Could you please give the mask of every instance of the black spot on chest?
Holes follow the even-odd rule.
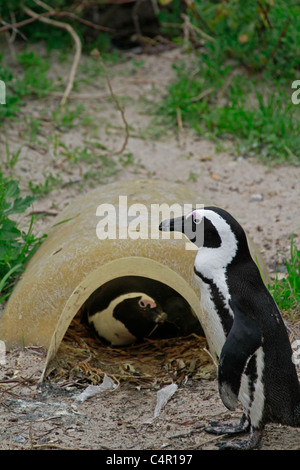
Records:
[[[230,312],[225,299],[224,295],[217,285],[210,279],[204,276],[194,267],[194,271],[197,277],[199,277],[208,287],[210,291],[211,299],[215,306],[216,311],[219,317],[226,337],[227,337],[232,326],[233,322],[233,318]]]

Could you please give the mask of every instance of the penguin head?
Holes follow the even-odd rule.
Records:
[[[144,293],[138,293],[133,292],[120,296],[119,301],[114,307],[113,316],[126,325],[133,323],[138,327],[146,329],[148,325],[162,321],[163,313],[161,306],[151,297]]]
[[[218,207],[212,206],[208,206],[203,208],[194,210],[186,215],[172,219],[163,221],[158,228],[162,231],[176,231],[184,233],[186,237],[198,247],[198,251],[195,264],[205,263],[207,267],[215,268],[220,267],[225,268],[236,256],[238,250],[245,256],[250,255],[245,233],[240,224],[226,211]]]
[[[159,304],[150,296],[142,292],[130,292],[114,298],[104,309],[95,311],[92,315],[88,315],[88,322],[100,337],[112,344],[117,345],[121,345],[130,344],[137,340],[140,340],[148,336],[157,325],[165,321],[166,315]]]

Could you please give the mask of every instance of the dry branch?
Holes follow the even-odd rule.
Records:
[[[122,146],[120,150],[116,152],[111,152],[112,154],[117,155],[123,153],[126,148],[129,138],[129,127],[127,121],[125,117],[125,113],[123,108],[120,104],[114,92],[110,81],[108,72],[106,67],[102,59],[98,50],[94,49],[91,53],[92,56],[101,63],[105,73],[106,79],[109,89],[111,96],[113,99],[121,115],[121,117],[125,127],[125,138]]]
[[[61,101],[61,106],[64,106],[73,87],[75,77],[78,66],[81,56],[82,45],[79,36],[70,24],[44,17],[39,17],[38,20],[44,23],[52,25],[65,30],[71,35],[73,39],[75,44],[76,50],[71,69],[70,71],[68,83]],[[34,18],[38,15],[33,11],[27,7],[23,7],[24,11],[30,16]]]
[[[191,23],[189,16],[185,14],[182,14],[181,17],[183,18],[184,22],[183,26],[182,26],[184,31],[185,41],[187,42],[188,39],[191,34],[192,36],[194,32],[198,33],[202,38],[203,39],[210,42],[215,42],[215,39],[211,36],[206,33],[198,27],[197,27]]]
[[[104,26],[98,25],[88,20],[86,20],[73,13],[69,12],[61,11],[62,12],[52,10],[42,13],[36,13],[35,16],[19,22],[17,22],[0,27],[0,32],[4,32],[10,29],[16,30],[16,29],[29,24],[42,18],[47,18],[53,16],[64,17],[68,17],[76,20],[86,25],[96,29],[108,32],[114,32],[114,30],[110,28]],[[4,23],[3,19],[1,23]]]

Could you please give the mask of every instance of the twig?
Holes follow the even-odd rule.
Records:
[[[45,449],[50,448],[62,450],[68,450],[72,451],[79,450],[91,450],[87,448],[70,447],[60,446],[62,445],[47,443],[49,444],[40,444],[38,445],[32,444],[31,448],[34,449]]]
[[[209,88],[207,89],[202,91],[199,95],[194,97],[190,99],[190,102],[195,102],[199,101],[207,96],[213,92],[214,92],[214,88]]]
[[[191,23],[190,19],[187,14],[183,14],[181,15],[184,21],[184,27],[188,29],[192,30],[196,32],[204,39],[210,42],[215,42],[215,40],[214,38],[203,31],[198,27],[197,27]]]
[[[266,21],[270,29],[273,29],[273,27],[271,23],[268,15],[268,11],[262,3],[261,1],[258,1],[258,5],[261,10]]]
[[[127,145],[129,138],[129,127],[126,119],[124,110],[121,106],[112,88],[112,87],[107,69],[102,59],[98,50],[94,49],[91,53],[92,56],[101,63],[105,73],[107,83],[112,97],[121,115],[121,117],[125,127],[125,138],[122,146],[120,150],[116,152],[110,152],[115,155],[119,155],[119,154],[123,153]]]
[[[204,27],[210,32],[212,36],[214,35],[214,31],[212,30],[208,24],[196,10],[195,6],[195,2],[191,2],[188,0],[184,0],[184,2],[186,5],[188,9],[194,17],[195,18],[199,21],[196,23],[201,22]]]
[[[180,107],[177,107],[176,110],[177,123],[179,132],[180,134],[183,130],[182,116]]]
[[[34,0],[35,4],[43,8],[48,11],[53,11],[55,10],[41,0]]]
[[[218,369],[218,365],[215,359],[212,355],[209,350],[208,350],[204,347],[203,349],[210,357],[216,369]]]
[[[58,215],[58,212],[53,212],[42,210],[34,210],[36,211],[31,211],[28,215],[28,216],[35,215],[43,215],[54,216],[54,217]]]
[[[297,158],[295,154],[286,146],[284,146],[284,148],[288,154],[292,157],[296,159]]]
[[[135,3],[135,4],[132,11],[132,17],[135,28],[136,34],[138,38],[142,36],[142,32],[140,26],[138,14],[138,10],[143,0],[137,0]]]
[[[61,106],[64,106],[73,87],[75,77],[78,66],[81,56],[82,45],[79,36],[70,24],[58,21],[44,17],[40,17],[38,21],[48,24],[64,29],[71,35],[73,39],[75,44],[76,50],[72,66],[70,71],[68,83],[61,101]],[[29,15],[36,18],[37,14],[27,7],[23,7],[23,10]]]
[[[288,18],[281,32],[277,42],[267,59],[264,65],[265,68],[267,64],[271,59],[273,59],[280,44],[282,39],[285,35],[288,29],[288,27],[291,21],[291,18]]]
[[[5,34],[10,52],[12,58],[14,62],[17,62],[15,49],[13,44],[15,40],[17,34],[17,30],[15,29],[13,29],[11,35],[9,35],[8,30]],[[10,17],[12,22],[15,23],[16,21],[15,13],[11,11],[10,12]]]
[[[79,17],[75,14],[70,12],[66,12],[62,11],[60,12],[53,10],[42,13],[36,13],[35,16],[19,22],[17,23],[7,24],[0,28],[0,32],[6,31],[10,29],[16,30],[16,29],[29,24],[40,19],[41,18],[45,18],[53,16],[59,16],[63,17],[64,16],[72,18],[77,20],[82,23],[95,29],[104,31],[109,32],[114,32],[114,30],[110,28],[104,26],[98,25],[92,22]],[[6,23],[3,21],[2,19],[2,23]],[[24,40],[26,38],[23,36]]]
[[[218,435],[216,436],[214,436],[206,440],[203,440],[197,443],[193,446],[188,449],[191,449],[201,447],[206,444],[216,441],[222,438],[224,439],[224,436]]]

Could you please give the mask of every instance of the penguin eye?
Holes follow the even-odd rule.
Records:
[[[196,224],[200,224],[201,222],[201,218],[200,218],[195,215],[193,217],[193,222]]]
[[[139,300],[139,302],[138,303],[141,308],[145,308],[147,305],[145,301],[143,300]]]

